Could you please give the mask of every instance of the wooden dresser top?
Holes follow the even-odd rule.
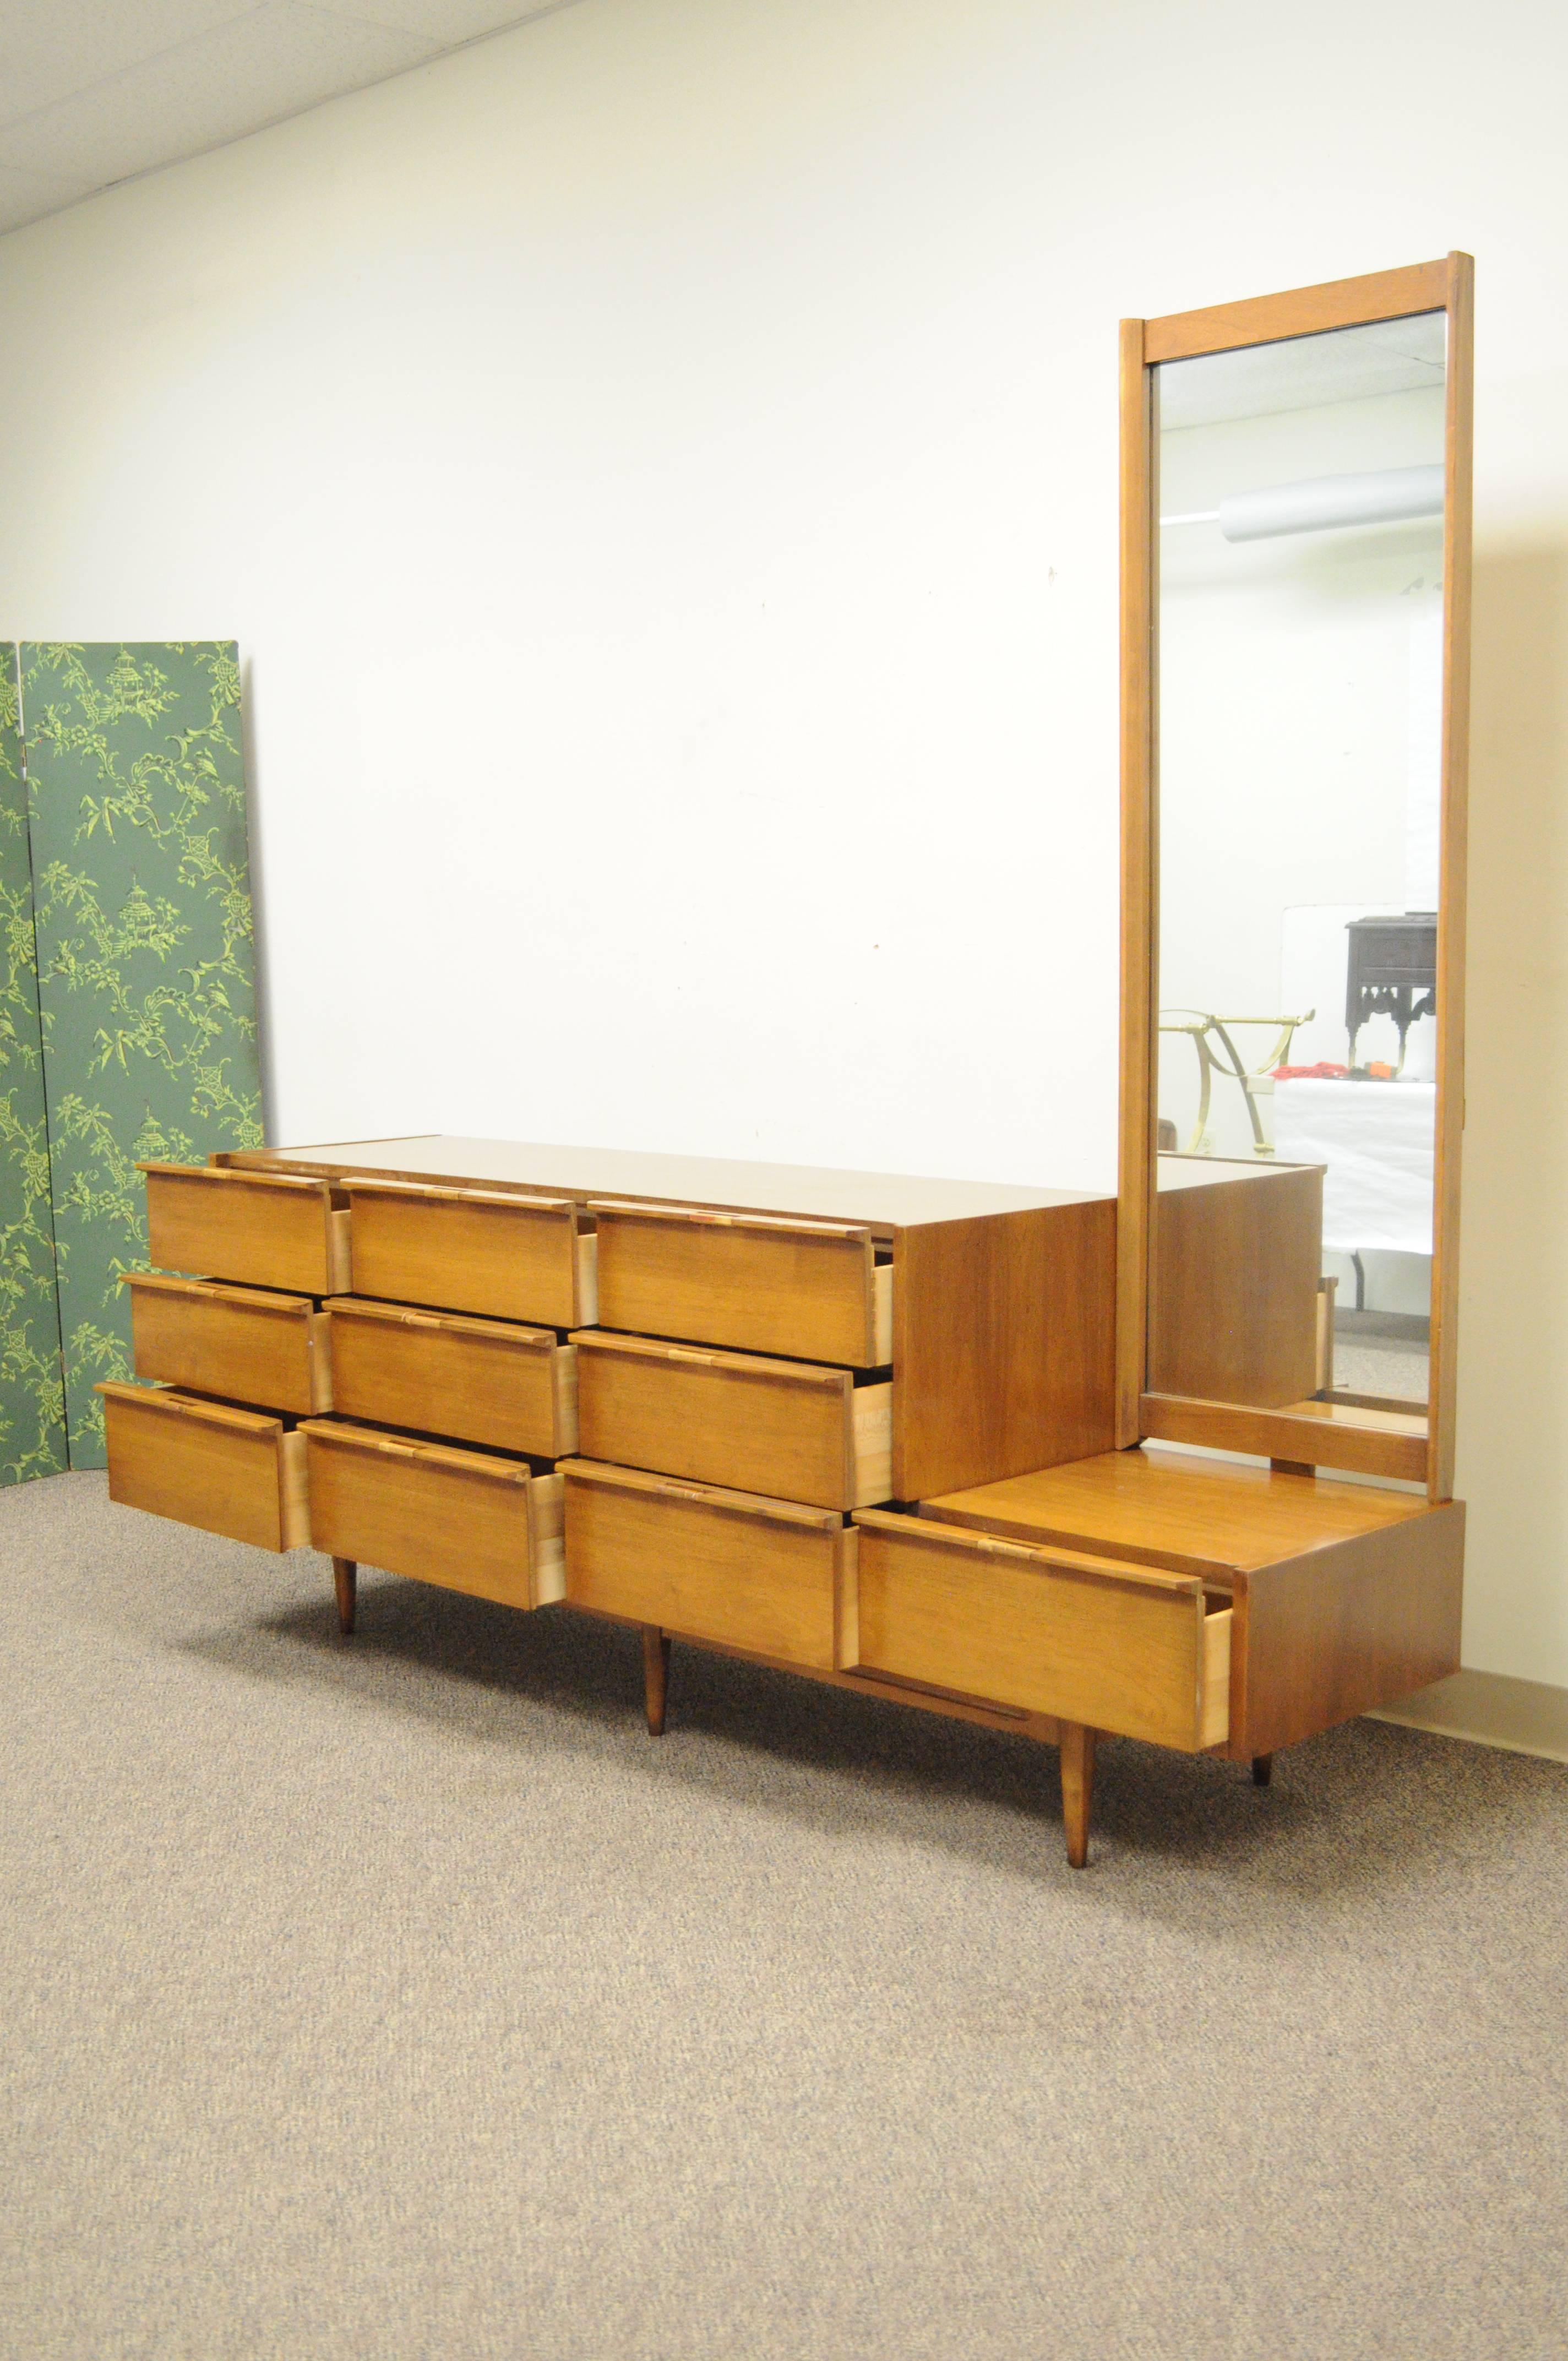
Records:
[[[852,1223],[883,1231],[1109,1200],[1106,1192],[1042,1189],[590,1148],[570,1148],[430,1135],[387,1139],[335,1142],[220,1155],[214,1162],[236,1169],[295,1172],[334,1180],[352,1175],[451,1185],[466,1182],[488,1188],[589,1199],[644,1201]]]
[[[1254,1569],[1434,1513],[1424,1498],[1411,1492],[1274,1472],[1266,1467],[1175,1453],[1157,1446],[1114,1452],[927,1499],[922,1515],[1021,1539],[1102,1550],[1110,1554],[1200,1574]]]

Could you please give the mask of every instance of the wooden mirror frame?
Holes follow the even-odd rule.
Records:
[[[1154,1437],[1260,1455],[1294,1468],[1335,1467],[1424,1484],[1432,1500],[1447,1500],[1453,1491],[1460,1163],[1464,1107],[1464,960],[1471,552],[1473,258],[1456,251],[1442,260],[1147,321],[1121,324],[1122,1049],[1117,1302],[1117,1445]],[[1323,1417],[1151,1394],[1146,1388],[1150,1253],[1157,1173],[1158,903],[1157,490],[1152,371],[1160,363],[1439,311],[1447,313],[1440,901],[1437,953],[1439,1025],[1429,1400],[1424,1434],[1416,1420],[1352,1410]]]

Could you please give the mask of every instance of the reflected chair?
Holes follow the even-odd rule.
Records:
[[[1261,1085],[1279,1065],[1288,1062],[1294,1031],[1315,1016],[1315,1008],[1293,1016],[1226,1016],[1191,1010],[1173,1009],[1160,1012],[1159,1029],[1162,1033],[1183,1034],[1193,1040],[1200,1066],[1200,1095],[1197,1115],[1186,1153],[1200,1154],[1208,1126],[1213,1077],[1216,1073],[1234,1079],[1242,1089],[1252,1130],[1255,1156],[1272,1156],[1273,1143],[1266,1138],[1257,1102]],[[1247,1066],[1232,1037],[1232,1027],[1266,1027],[1273,1036],[1273,1047],[1257,1066]]]

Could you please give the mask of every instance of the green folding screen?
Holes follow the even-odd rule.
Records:
[[[237,654],[232,642],[156,644],[25,643],[20,650],[20,718],[26,786],[17,775],[16,672],[10,674],[9,737],[0,724],[4,833],[0,888],[9,950],[3,1074],[0,1078],[0,1213],[5,1223],[5,1361],[0,1366],[0,1480],[104,1463],[98,1379],[130,1374],[128,1305],[118,1278],[147,1260],[140,1159],[200,1160],[214,1149],[259,1144],[262,1137]]]
[[[26,792],[21,763],[16,649],[0,642],[0,921],[4,927],[4,952],[0,961],[0,1484],[63,1470],[67,1463],[60,1336]]]

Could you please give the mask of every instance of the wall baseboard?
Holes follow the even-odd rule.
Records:
[[[1464,1670],[1367,1717],[1506,1750],[1568,1763],[1568,1688],[1478,1671]]]

